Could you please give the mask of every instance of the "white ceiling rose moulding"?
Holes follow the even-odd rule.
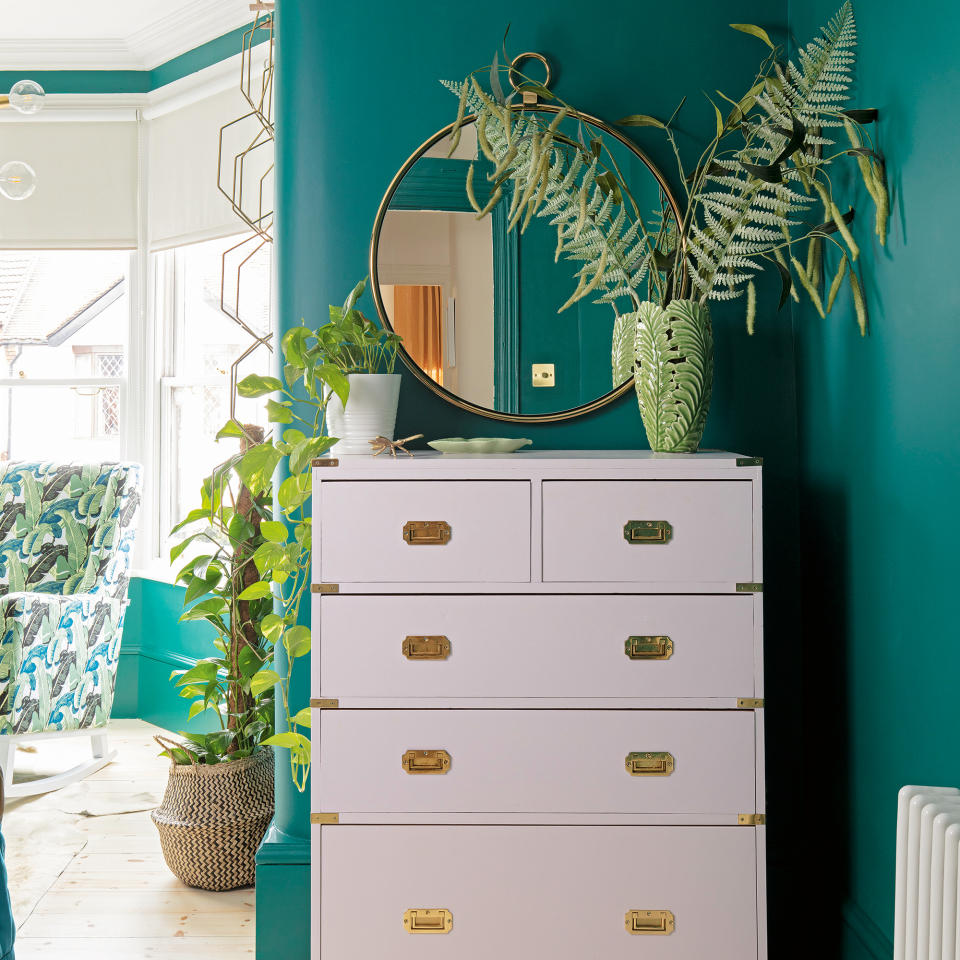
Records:
[[[43,38],[0,38],[0,61],[6,70],[63,70],[86,69],[111,70],[151,70],[192,49],[250,22],[249,0],[206,0],[203,4],[195,3],[186,8],[182,6],[125,37],[104,39],[96,38],[57,39]]]
[[[0,124],[20,122],[42,123],[78,121],[86,122],[135,121],[139,111],[145,119],[152,119],[228,90],[239,83],[242,64],[242,53],[238,54],[147,93],[89,94],[46,94],[43,112],[27,119],[9,111],[0,112]]]

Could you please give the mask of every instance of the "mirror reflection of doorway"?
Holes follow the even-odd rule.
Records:
[[[404,346],[413,360],[433,381],[442,386],[444,382],[443,371],[444,365],[442,335],[442,288],[438,285],[422,285],[397,284],[380,286],[386,310],[394,329],[403,339]]]

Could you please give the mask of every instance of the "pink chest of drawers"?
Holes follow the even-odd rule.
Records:
[[[544,452],[495,457],[343,458],[319,462],[314,472],[313,727],[313,960],[488,960],[496,958],[739,960],[766,958],[762,674],[761,472],[757,462],[722,453],[659,457],[643,452]]]

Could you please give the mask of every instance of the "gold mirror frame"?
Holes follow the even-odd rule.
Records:
[[[626,393],[633,386],[633,377],[600,397],[576,407],[554,413],[536,414],[505,413],[481,406],[456,395],[435,382],[418,366],[402,345],[398,351],[404,363],[422,384],[452,405],[490,419],[518,423],[542,423],[562,421],[590,413],[607,405]],[[427,150],[452,133],[456,124],[450,123],[423,143],[407,160],[390,183],[377,212],[371,239],[369,260],[372,291],[379,318],[385,329],[392,332],[392,328],[381,296],[377,262],[378,245],[385,216],[401,181]],[[575,116],[616,139],[637,156],[655,177],[674,214],[678,224],[683,221],[679,206],[662,173],[642,150],[628,138],[603,121],[586,113],[578,112]],[[547,104],[515,104],[510,108],[516,112],[531,111],[557,114],[560,108]],[[463,123],[473,123],[477,117],[469,115]]]

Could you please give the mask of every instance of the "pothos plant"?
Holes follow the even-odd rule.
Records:
[[[241,604],[250,604],[251,623],[260,640],[253,658],[243,657],[242,689],[256,701],[276,689],[278,730],[262,738],[259,743],[289,749],[292,779],[301,792],[306,787],[311,757],[309,706],[296,709],[290,700],[290,684],[295,661],[311,652],[310,629],[300,622],[302,604],[310,583],[312,462],[338,440],[326,434],[326,408],[334,395],[345,405],[349,395],[348,373],[393,370],[400,337],[382,330],[355,308],[365,288],[365,279],[355,286],[343,305],[329,307],[329,322],[313,329],[302,323],[286,332],[281,342],[282,378],[249,374],[236,386],[240,397],[266,398],[267,419],[276,426],[274,436],[256,436],[235,420],[228,421],[217,438],[240,438],[246,447],[219,467],[204,489],[204,504],[186,518],[185,523],[208,520],[219,511],[227,523],[227,538],[247,533],[246,529],[229,530],[230,524],[237,524],[235,509],[223,507],[219,477],[233,475],[258,505],[260,520],[255,541],[248,541],[249,553],[243,556],[247,581],[217,579],[216,558],[193,562],[181,572],[192,602],[211,589],[235,591],[230,597],[217,595],[200,599],[184,615],[184,619],[205,619],[222,633],[243,615]],[[218,669],[205,683],[221,683],[231,675],[219,659],[211,664]],[[189,672],[178,679],[183,686],[195,683]]]
[[[737,23],[730,26],[757,38],[769,48],[748,91],[736,99],[719,92],[713,104],[717,129],[690,173],[683,163],[674,125],[683,102],[667,122],[641,113],[622,118],[620,125],[662,129],[675,155],[686,202],[677,219],[664,196],[659,210],[645,219],[601,137],[587,141],[579,113],[530,80],[525,87],[556,103],[554,114],[522,110],[504,96],[499,60],[449,87],[460,96],[454,140],[471,114],[476,118],[478,146],[491,166],[491,201],[481,208],[472,191],[473,173],[467,179],[468,194],[479,218],[501,202],[510,203],[510,226],[525,229],[534,217],[549,217],[557,232],[556,256],[580,262],[575,289],[561,311],[587,295],[612,306],[615,314],[612,361],[615,385],[634,375],[641,411],[654,450],[696,450],[708,407],[712,380],[712,336],[707,303],[745,297],[747,331],[753,333],[757,311],[756,274],[767,265],[777,269],[783,284],[778,309],[802,290],[822,317],[833,308],[844,281],[848,282],[861,334],[867,329],[866,300],[855,265],[860,249],[851,229],[855,211],[840,212],[831,167],[841,160],[853,161],[875,206],[874,229],[883,244],[890,212],[884,162],[868,131],[877,111],[847,109],[856,34],[852,4],[847,1],[816,38],[799,51],[799,63],[787,62],[762,27]],[[826,283],[824,248],[837,250],[837,267]],[[578,136],[563,133],[567,117],[578,126]]]

